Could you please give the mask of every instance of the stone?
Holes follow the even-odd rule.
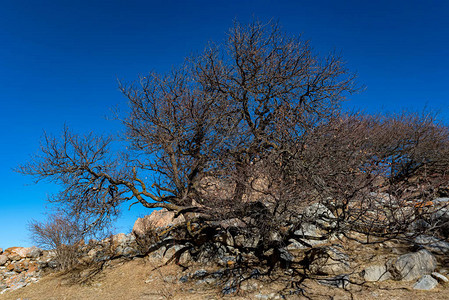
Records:
[[[41,256],[43,252],[43,250],[37,247],[33,246],[34,247],[27,248],[26,255],[27,258],[31,258],[35,259]]]
[[[418,235],[414,240],[414,242],[418,245],[423,247],[432,252],[436,254],[444,255],[449,253],[449,243],[445,241],[439,239],[435,237],[424,235]]]
[[[350,260],[348,255],[340,251],[333,247],[325,246],[327,247],[316,248],[316,257],[314,261],[310,264],[309,268],[312,273],[317,274],[340,275],[351,271]]]
[[[320,240],[311,239],[307,239],[307,237],[313,237],[317,238],[322,237],[325,233],[324,231],[319,228],[315,225],[310,223],[306,222],[302,223],[299,229],[294,232],[295,235],[298,236],[297,239],[300,239],[308,244],[312,246],[314,246],[326,243],[327,241],[326,239]],[[291,246],[290,246],[289,250],[298,249],[302,249],[309,248],[295,240],[292,240]]]
[[[335,216],[327,207],[320,203],[314,203],[305,209],[303,215],[306,220],[313,220],[319,225],[332,228],[336,226]]]
[[[174,219],[175,213],[167,210],[168,209],[163,209],[154,211],[149,215],[148,215],[143,218],[138,218],[135,223],[132,231],[134,235],[139,237],[141,236],[145,236],[149,230],[153,230],[163,228],[180,224],[186,221],[182,215]]]
[[[344,288],[348,287],[350,282],[349,280],[349,276],[347,275],[339,275],[337,276],[318,280],[318,283],[329,286],[340,288]]]
[[[449,279],[445,276],[437,272],[432,272],[432,277],[436,279],[436,280],[440,282],[445,283],[449,282]]]
[[[430,290],[436,287],[438,284],[437,280],[436,280],[429,275],[424,275],[414,284],[413,289],[420,290]]]
[[[8,256],[4,255],[0,255],[0,266],[1,266],[5,265],[8,260]]]
[[[222,294],[225,295],[231,295],[236,293],[237,291],[237,285],[233,282],[229,282],[223,287],[222,292]]]
[[[371,282],[378,281],[383,281],[387,280],[391,278],[391,274],[390,273],[385,265],[374,265],[372,266],[368,266],[363,272],[363,276],[365,281]]]
[[[410,281],[432,273],[436,269],[437,263],[435,258],[428,250],[423,249],[417,252],[405,254],[401,256],[395,261],[391,265],[389,270],[395,280]]]
[[[193,278],[202,278],[206,276],[207,274],[208,276],[208,272],[206,270],[202,269],[195,271],[192,275]]]

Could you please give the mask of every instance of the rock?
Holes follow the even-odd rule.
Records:
[[[417,252],[405,254],[401,256],[395,261],[392,264],[389,270],[395,280],[411,281],[424,275],[430,274],[435,270],[437,263],[435,258],[428,250],[423,249]]]
[[[193,278],[204,278],[207,274],[208,276],[208,272],[206,270],[202,269],[195,271],[192,275]]]
[[[429,275],[424,275],[414,284],[413,288],[419,290],[430,290],[436,287],[438,283],[437,280],[436,280]]]
[[[316,224],[332,228],[336,226],[335,216],[327,207],[320,203],[315,203],[305,209],[303,215],[306,220],[312,220],[317,223]]]
[[[445,204],[449,203],[449,198],[447,197],[440,197],[442,198],[437,198],[431,201],[436,204],[440,204],[447,205]]]
[[[0,266],[1,266],[5,265],[8,260],[8,256],[4,255],[0,255]]]
[[[345,288],[349,286],[349,276],[347,275],[339,275],[334,277],[318,280],[318,283],[325,285],[326,285],[339,288]]]
[[[438,232],[447,238],[449,235],[449,209],[446,207],[438,209],[432,213],[431,218],[432,225],[436,228]],[[444,204],[447,205],[447,203]]]
[[[316,248],[315,260],[310,264],[309,269],[312,273],[319,274],[340,275],[347,272],[351,271],[349,256],[333,247],[325,246],[327,247]]]
[[[439,239],[435,237],[424,235],[418,235],[414,240],[414,241],[417,245],[421,246],[434,253],[443,255],[449,253],[449,243],[445,241]]]
[[[21,258],[26,258],[29,250],[29,248],[19,247],[11,247],[6,250],[6,252],[8,252],[12,255],[16,254],[17,255]],[[14,260],[19,260],[17,259],[11,259]]]
[[[313,237],[317,238],[322,237],[325,233],[325,232],[315,225],[310,223],[306,222],[302,223],[299,229],[294,232],[295,235],[300,239],[308,244],[314,246],[326,243],[328,241],[324,239],[322,240],[309,239],[306,237]],[[302,249],[309,248],[295,240],[292,240],[291,243],[288,248],[290,250],[298,249]]]
[[[231,295],[236,293],[237,291],[237,284],[236,286],[235,282],[231,281],[232,282],[229,282],[223,287],[222,292],[223,295]]]
[[[238,235],[234,237],[234,244],[239,247],[254,248],[256,248],[260,240],[260,238],[258,235],[254,235],[249,237],[246,237],[242,235]]]
[[[149,230],[160,228],[165,228],[171,226],[180,224],[186,221],[183,216],[179,216],[174,219],[175,213],[165,209],[157,210],[153,211],[150,215],[148,215],[143,218],[138,218],[135,223],[132,230],[133,234],[139,237],[141,236],[145,236]]]
[[[431,226],[429,223],[424,220],[420,219],[417,219],[410,224],[408,228],[408,231],[413,233],[420,232],[424,231],[430,228]]]
[[[363,276],[365,280],[366,281],[370,282],[387,280],[391,278],[391,274],[390,273],[385,265],[374,265],[366,268],[363,272]]]
[[[435,272],[431,273],[432,277],[436,279],[436,280],[440,282],[445,283],[449,282],[449,279],[445,276],[439,273]]]
[[[33,246],[34,247],[27,248],[26,255],[27,258],[31,258],[35,259],[41,256],[43,252],[43,250],[37,247]]]
[[[189,278],[189,276],[187,275],[183,275],[185,276],[180,277],[179,281],[182,283],[184,283],[188,282]]]

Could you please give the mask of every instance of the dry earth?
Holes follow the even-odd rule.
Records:
[[[175,265],[170,265],[155,269],[157,264],[141,258],[130,261],[116,261],[86,283],[74,282],[74,274],[50,274],[37,283],[29,285],[27,287],[0,295],[0,300],[8,300],[27,299],[31,300],[100,299],[217,299],[225,298],[240,299],[268,299],[260,298],[260,294],[265,295],[282,290],[285,286],[280,280],[266,281],[254,281],[259,288],[251,292],[239,290],[235,295],[225,297],[220,294],[220,290],[216,287],[205,284],[198,284],[194,282],[182,283],[177,280],[182,272],[182,268]],[[416,291],[411,288],[411,283],[389,281],[381,283],[372,283],[362,287],[353,285],[348,291],[336,288],[332,288],[306,281],[305,283],[308,299],[404,299],[422,300],[449,299],[449,285],[442,285],[431,291]],[[290,295],[286,299],[307,299],[301,295]]]

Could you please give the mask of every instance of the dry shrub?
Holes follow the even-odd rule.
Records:
[[[78,265],[81,253],[80,249],[83,244],[83,237],[82,232],[77,224],[66,217],[59,215],[51,215],[46,222],[33,221],[29,225],[33,241],[40,247],[54,251],[55,255],[54,261],[57,263],[57,269],[62,270],[69,270]]]

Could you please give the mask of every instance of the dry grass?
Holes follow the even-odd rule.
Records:
[[[210,287],[193,283],[181,283],[177,280],[167,280],[167,278],[177,278],[182,271],[180,267],[173,265],[165,266],[155,270],[156,264],[145,259],[136,259],[128,262],[122,262],[116,261],[86,284],[74,283],[71,275],[62,273],[46,276],[39,282],[28,286],[19,290],[6,293],[0,296],[0,300],[8,300],[27,299],[31,300],[114,299],[120,300],[141,299],[223,299],[217,288]],[[394,282],[374,283],[361,287],[353,285],[349,291],[323,286],[311,281],[305,281],[310,299],[402,299],[425,300],[449,299],[449,286],[441,286],[429,292],[416,291],[411,288],[412,283]],[[286,286],[279,281],[268,282],[259,283],[259,290],[248,292],[241,291],[236,295],[226,297],[234,299],[255,299],[255,295],[259,293],[266,294],[281,290]],[[300,295],[292,295],[286,299],[306,299]]]

